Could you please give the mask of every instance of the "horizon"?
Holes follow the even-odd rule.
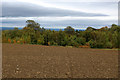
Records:
[[[77,30],[81,31],[85,31],[88,27],[91,27],[95,29],[100,29],[104,27],[112,28],[111,27],[112,25],[108,26],[105,26],[98,28],[93,27],[95,26],[89,26],[85,28],[77,28],[70,26],[76,31]],[[41,27],[40,25],[40,28],[43,28],[47,30],[53,30],[57,31],[62,30],[63,32],[65,28],[69,26],[64,27],[60,28],[62,27],[59,28],[53,27],[52,28],[48,27],[44,28],[46,27]],[[13,30],[14,28],[18,28],[20,30],[24,28],[26,26],[22,27],[0,27],[0,30]]]

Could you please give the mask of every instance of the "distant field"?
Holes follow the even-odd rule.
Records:
[[[50,46],[32,45],[28,45],[22,44],[24,45],[14,44],[4,44],[2,45],[3,49],[3,72],[3,78],[115,78],[117,77],[118,67],[118,51],[116,50],[108,50],[98,49],[80,48],[61,47],[55,46]]]

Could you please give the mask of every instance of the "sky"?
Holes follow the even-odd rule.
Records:
[[[89,26],[97,28],[100,28],[105,26],[109,26],[113,24],[117,24],[118,20],[118,0],[91,0],[87,1],[83,0],[2,0],[2,14],[0,17],[1,20],[2,18],[2,24],[0,24],[0,27],[25,27],[26,23],[25,24],[26,20],[33,20],[41,24],[41,27],[50,28],[64,28],[68,26],[71,26],[77,29],[84,29],[88,27]]]

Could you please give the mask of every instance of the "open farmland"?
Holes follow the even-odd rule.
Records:
[[[80,48],[61,47],[55,46],[48,46],[34,45],[22,44],[24,45],[16,44],[3,44],[2,47],[3,51],[2,49],[3,55],[2,53],[3,65],[3,78],[115,78],[117,77],[118,67],[118,51],[116,50],[106,50],[98,49]]]

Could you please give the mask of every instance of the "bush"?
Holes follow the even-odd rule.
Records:
[[[107,48],[108,48],[112,49],[113,47],[112,43],[111,42],[107,42],[105,46]]]
[[[91,48],[95,48],[95,44],[94,40],[91,40],[87,43],[89,44]]]
[[[56,42],[52,41],[50,41],[50,45],[52,45],[57,46],[58,44]]]

